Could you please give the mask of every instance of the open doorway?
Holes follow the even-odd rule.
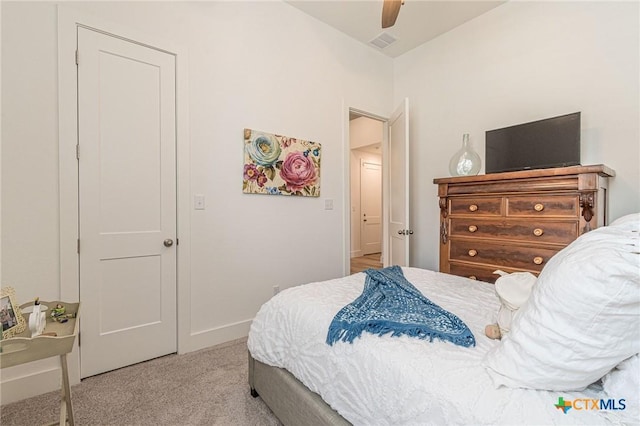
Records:
[[[351,110],[349,115],[350,187],[350,272],[355,273],[370,268],[381,268],[383,264],[383,214],[382,191],[382,178],[384,121]]]
[[[345,156],[344,169],[348,171],[348,179],[345,179],[345,206],[350,206],[344,209],[345,224],[349,227],[347,231],[348,235],[344,240],[344,266],[345,274],[350,273],[351,266],[363,257],[362,244],[360,238],[365,217],[369,223],[370,213],[361,211],[360,170],[362,163],[359,156],[380,142],[382,152],[378,160],[381,165],[382,175],[382,230],[380,259],[383,266],[397,265],[402,266],[410,266],[410,237],[415,232],[410,228],[409,157],[410,140],[409,135],[409,101],[406,97],[394,111],[389,119],[350,108],[346,111],[345,134],[350,135],[344,140]]]

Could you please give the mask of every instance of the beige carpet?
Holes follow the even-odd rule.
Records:
[[[225,344],[182,355],[170,355],[82,380],[80,384],[72,386],[72,400],[76,425],[281,425],[261,399],[251,397],[249,393],[246,339],[239,339]],[[18,425],[40,425],[57,421],[59,414],[60,392],[52,392],[39,396],[2,406],[0,420],[1,426]]]

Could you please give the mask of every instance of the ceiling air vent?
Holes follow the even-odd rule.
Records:
[[[395,42],[397,39],[389,33],[383,32],[375,38],[369,42],[371,44],[381,49],[383,49]]]

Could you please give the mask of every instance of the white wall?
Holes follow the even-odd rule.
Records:
[[[350,145],[351,149],[355,149],[375,144],[381,144],[383,140],[383,122],[378,120],[363,116],[349,121],[350,135]]]
[[[577,111],[582,111],[582,164],[606,164],[618,173],[610,182],[610,220],[628,213],[640,211],[639,52],[639,2],[518,2],[510,1],[394,60],[394,98],[396,103],[408,96],[411,100],[411,213],[414,236],[412,240],[412,265],[434,269],[438,269],[438,243],[439,215],[436,186],[432,183],[434,178],[448,176],[448,159],[460,148],[463,133],[470,133],[474,147],[484,160],[484,137],[487,130]]]
[[[205,194],[207,210],[190,212],[190,286],[187,347],[191,349],[242,336],[261,304],[271,297],[274,284],[283,289],[302,283],[342,276],[345,266],[343,249],[349,226],[344,223],[345,147],[342,142],[347,107],[351,106],[382,114],[388,113],[392,104],[392,60],[321,23],[283,2],[93,2],[65,4],[144,34],[170,40],[188,50],[188,103],[191,158],[189,176],[192,194]],[[3,285],[13,285],[22,301],[38,296],[45,300],[60,298],[59,257],[57,38],[56,3],[2,2],[2,254]],[[245,127],[311,140],[322,144],[321,198],[280,197],[242,194],[243,131]],[[13,373],[3,369],[3,382],[25,372]],[[333,200],[334,210],[323,209],[326,198]]]

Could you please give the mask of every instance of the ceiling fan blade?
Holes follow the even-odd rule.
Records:
[[[398,16],[403,0],[384,0],[382,14],[382,28],[386,28],[390,27],[394,25]]]

